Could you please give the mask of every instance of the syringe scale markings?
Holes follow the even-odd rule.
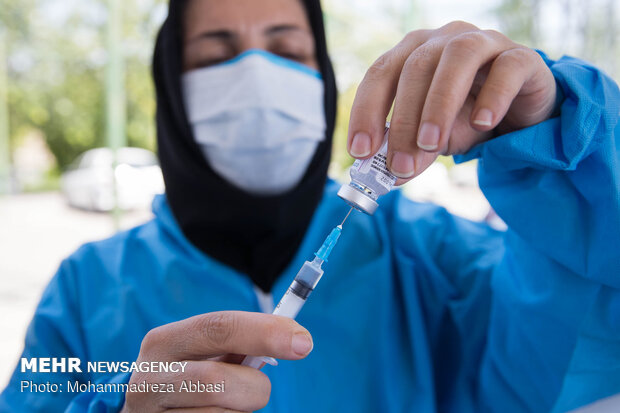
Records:
[[[293,319],[295,318],[318,283],[324,272],[321,266],[323,262],[327,262],[328,257],[336,244],[342,232],[342,226],[353,209],[352,207],[343,220],[341,224],[334,228],[327,237],[319,249],[315,254],[315,258],[311,261],[305,261],[291,284],[274,310],[272,314],[284,316]],[[255,368],[261,368],[264,363],[273,365],[277,365],[277,361],[270,357],[250,356],[246,356],[241,364]]]

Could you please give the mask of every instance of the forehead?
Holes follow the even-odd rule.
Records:
[[[300,0],[189,0],[185,13],[185,35],[189,37],[205,30],[218,30],[223,29],[227,30],[244,31],[259,29],[275,25],[286,24],[292,24],[309,29],[309,25],[305,9]]]

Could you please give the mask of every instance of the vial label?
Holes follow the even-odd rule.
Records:
[[[385,128],[384,141],[379,150],[374,156],[368,159],[360,160],[356,160],[350,169],[351,182],[350,185],[360,192],[360,194],[369,198],[374,201],[391,190],[397,179],[388,169],[386,164],[387,158],[387,137],[389,130],[389,125]]]
[[[369,172],[371,168],[378,172],[382,173],[391,174],[387,168],[386,164],[387,158],[386,159],[387,147],[387,139],[384,138],[383,144],[377,153],[373,157],[361,160],[355,160],[351,168],[351,169],[359,172],[365,174]],[[388,127],[386,128],[385,137],[387,136]]]
[[[389,191],[393,186],[397,179],[388,169],[386,164],[387,160],[386,154],[387,152],[387,140],[385,140],[379,151],[371,158],[360,160],[356,160],[351,167],[352,171],[367,175],[372,169],[374,178],[377,183]]]
[[[386,189],[390,190],[393,186],[397,178],[388,170],[387,165],[387,159],[386,155],[387,151],[387,140],[385,140],[383,145],[378,152],[372,159],[371,168],[378,172],[375,175],[375,180]]]
[[[362,160],[355,160],[351,168],[354,170],[359,171],[360,173],[367,174],[370,169],[371,162],[372,158],[368,159]]]
[[[397,179],[396,177],[391,174],[389,174],[390,176],[380,174],[382,175],[376,175],[376,180],[378,183],[389,191],[394,185]]]

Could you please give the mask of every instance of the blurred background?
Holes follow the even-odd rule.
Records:
[[[166,16],[167,2],[159,0],[0,0],[0,388],[4,387],[20,353],[27,324],[45,285],[61,261],[82,243],[111,235],[117,230],[134,226],[150,218],[149,205],[153,195],[164,190],[155,154],[154,99],[150,66],[156,31]],[[516,41],[541,49],[555,59],[566,53],[595,63],[618,81],[620,74],[620,52],[618,44],[620,0],[467,0],[377,0],[361,2],[353,0],[323,0],[329,43],[336,70],[340,95],[333,161],[329,173],[336,179],[346,179],[346,170],[353,160],[345,152],[348,117],[356,88],[369,65],[381,54],[393,46],[410,30],[438,27],[453,20],[465,20],[484,28],[500,30]],[[455,166],[450,158],[442,158],[402,190],[414,199],[442,204],[452,212],[476,220],[488,220],[501,227],[501,221],[494,220],[487,203],[478,188],[474,162]]]

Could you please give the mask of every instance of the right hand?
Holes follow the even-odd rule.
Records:
[[[435,30],[418,30],[411,32],[393,48],[381,56],[369,69],[357,90],[351,113],[348,136],[349,154],[358,159],[367,159],[377,152],[383,143],[385,121],[393,105],[388,143],[387,164],[392,173],[400,178],[395,184],[399,185],[418,175],[433,163],[439,154],[450,155],[464,153],[476,145],[500,135],[542,122],[551,116],[556,104],[556,82],[553,74],[543,59],[536,51],[514,42],[499,32],[481,29],[468,23],[456,21]]]
[[[133,372],[129,383],[172,383],[176,391],[167,393],[127,392],[123,413],[138,412],[212,412],[251,411],[263,408],[269,400],[271,384],[266,374],[253,368],[239,365],[246,355],[269,356],[282,359],[295,360],[305,358],[312,349],[312,338],[308,331],[291,319],[275,315],[235,311],[224,311],[204,314],[158,327],[148,332],[142,342],[137,362],[148,361],[188,361],[184,373],[149,373]],[[218,383],[225,380],[225,392],[178,392],[183,380],[205,383]]]

